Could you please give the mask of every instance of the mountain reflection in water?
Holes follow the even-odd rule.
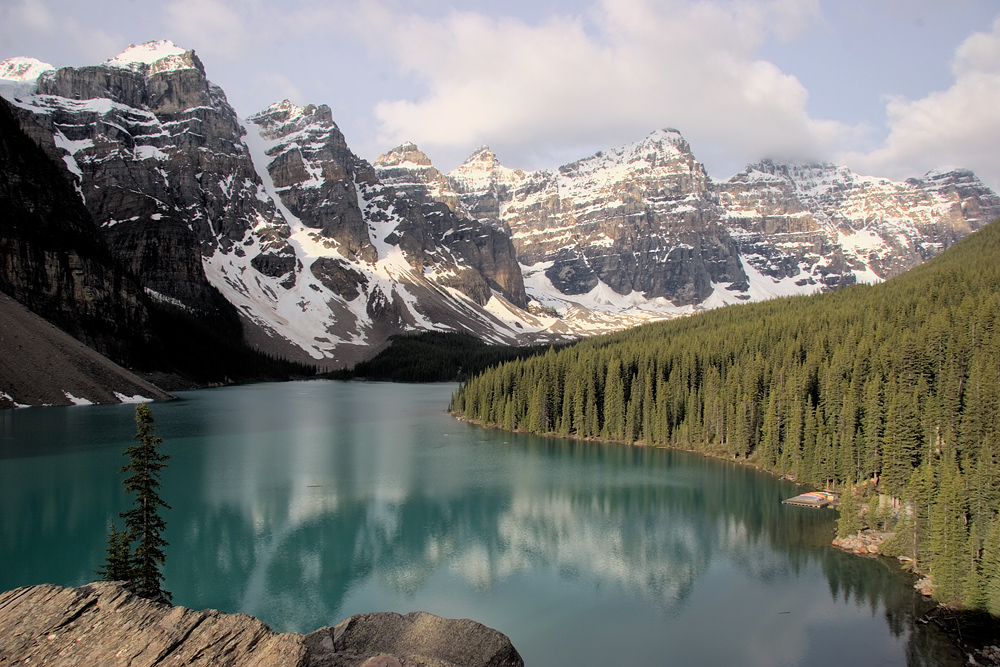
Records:
[[[180,401],[152,406],[169,461],[163,477],[163,496],[168,501],[166,584],[178,605],[254,613],[276,629],[306,632],[364,611],[424,609],[443,616],[474,618],[507,633],[530,665],[669,664],[818,664],[833,656],[866,664],[961,664],[961,659],[935,631],[911,623],[926,606],[893,561],[861,559],[829,548],[836,512],[781,505],[798,487],[752,469],[687,453],[514,435],[458,423],[442,411],[454,387],[304,381],[187,392]],[[134,429],[131,405],[24,410],[4,413],[0,456],[0,585],[4,589],[43,581],[75,586],[91,580],[103,560],[107,525],[128,505],[117,470]]]

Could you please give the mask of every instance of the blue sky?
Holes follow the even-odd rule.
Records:
[[[987,184],[1000,191],[1000,4],[992,0],[567,0],[445,1],[189,0],[131,1],[0,0],[0,59],[28,55],[58,66],[94,64],[115,56],[129,44],[165,38],[199,53],[211,80],[223,87],[236,110],[245,117],[285,97],[298,104],[328,103],[354,151],[370,160],[405,140],[415,141],[443,171],[454,168],[480,145],[489,144],[507,166],[528,169],[552,167],[640,138],[662,126],[680,130],[713,177],[722,179],[761,158],[835,161],[861,173],[901,179],[935,168],[961,166],[974,169]]]

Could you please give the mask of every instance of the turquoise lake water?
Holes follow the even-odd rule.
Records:
[[[361,612],[424,610],[447,617],[469,617],[507,633],[530,667],[633,665],[957,665],[963,662],[944,637],[911,621],[926,608],[895,561],[854,557],[831,548],[836,512],[781,505],[800,488],[755,470],[683,452],[551,439],[487,430],[457,421],[444,411],[456,386],[310,381],[180,392],[178,401],[151,404],[163,452],[172,456],[162,478],[168,546],[164,574],[175,605],[254,614],[277,630],[307,632]],[[133,405],[0,410],[0,590],[44,582],[73,586],[89,582],[104,560],[108,524],[130,505],[118,473],[135,430]]]

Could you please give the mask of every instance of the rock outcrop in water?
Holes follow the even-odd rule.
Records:
[[[118,583],[100,582],[74,588],[43,585],[20,588],[0,595],[0,664],[95,665],[136,667],[174,665],[300,667],[523,667],[523,660],[505,635],[471,620],[449,620],[422,612],[361,614],[347,619],[334,627],[324,627],[308,635],[275,632],[256,618],[243,614],[227,614],[214,610],[198,611],[151,602],[129,592]]]

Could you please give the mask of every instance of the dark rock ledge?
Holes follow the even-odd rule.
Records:
[[[75,588],[42,585],[19,588],[0,595],[0,665],[97,665],[138,667],[176,665],[294,667],[523,667],[523,660],[505,635],[471,620],[449,620],[418,611],[403,615],[389,612],[357,615],[307,635],[274,632],[260,620],[246,614],[228,614],[213,610],[198,611],[155,603],[134,595],[117,583],[99,582]]]

